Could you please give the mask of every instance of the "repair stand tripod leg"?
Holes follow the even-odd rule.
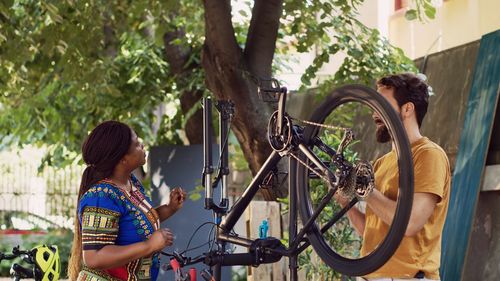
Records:
[[[295,184],[296,170],[295,172],[296,164],[296,160],[289,156],[288,174],[289,188],[289,206],[297,206],[297,190]],[[289,246],[295,238],[297,234],[297,208],[289,208]],[[290,281],[297,281],[298,279],[297,273],[298,267],[298,253],[289,257],[289,261]]]

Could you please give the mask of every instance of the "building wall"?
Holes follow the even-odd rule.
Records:
[[[424,56],[428,53],[434,53],[480,39],[482,35],[496,30],[500,28],[500,16],[497,15],[500,8],[500,1],[496,0],[445,0],[437,10],[435,19],[423,24],[418,21],[407,21],[404,16],[404,9],[394,12],[389,18],[389,31],[388,36],[391,43],[403,49],[408,56],[413,59]]]
[[[404,16],[405,8],[395,11],[395,0],[367,0],[359,8],[359,20],[369,27],[378,29],[382,35],[388,38],[391,44],[402,49],[409,58],[416,59],[426,55],[443,51],[478,40],[485,34],[500,29],[500,17],[498,13],[500,6],[500,0],[443,0],[441,5],[437,7],[436,18],[423,23],[417,20],[411,21],[406,20]],[[296,58],[295,63],[291,63],[290,71],[283,72],[279,76],[291,90],[300,88],[300,77],[311,63],[316,55],[313,51],[306,54],[294,54],[290,56]],[[345,56],[338,54],[318,71],[317,76],[319,81],[335,73]],[[412,0],[402,0],[403,5],[414,2]]]

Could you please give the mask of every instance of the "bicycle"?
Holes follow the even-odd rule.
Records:
[[[14,247],[11,254],[1,253],[0,251],[0,262],[3,260],[13,260],[17,258],[21,258],[25,262],[31,266],[27,268],[17,263],[13,263],[11,267],[10,272],[15,281],[19,281],[20,279],[33,278],[37,281],[56,281],[59,279],[60,271],[60,262],[58,250],[56,246],[39,245],[29,250],[20,250],[18,246]]]
[[[282,257],[289,257],[290,280],[297,280],[298,255],[311,245],[323,262],[340,273],[351,276],[365,275],[378,269],[392,256],[403,237],[409,220],[413,197],[413,166],[409,143],[400,118],[387,101],[373,89],[359,85],[349,85],[334,89],[316,109],[309,120],[299,120],[288,115],[285,109],[287,94],[287,88],[280,86],[276,79],[260,80],[258,93],[264,101],[277,103],[277,109],[269,119],[267,133],[272,152],[238,200],[229,208],[227,191],[228,161],[228,138],[230,122],[234,114],[234,104],[230,101],[219,101],[216,105],[220,119],[220,154],[217,174],[213,180],[214,170],[211,147],[212,102],[210,98],[204,98],[203,103],[204,127],[204,166],[202,183],[205,188],[205,209],[213,211],[215,221],[214,243],[217,247],[196,258],[189,258],[181,254],[173,255],[174,259],[179,262],[180,267],[202,262],[210,267],[213,280],[220,280],[222,266],[245,265],[257,266],[261,264],[278,262]],[[325,236],[332,227],[359,201],[364,199],[374,187],[374,175],[372,167],[366,160],[352,163],[343,155],[354,139],[353,129],[329,124],[333,112],[351,104],[362,105],[377,113],[390,132],[398,161],[399,184],[396,213],[386,235],[377,248],[364,257],[346,257],[329,244]],[[231,231],[260,188],[271,188],[278,181],[279,173],[276,167],[279,161],[285,157],[289,160],[287,172],[289,197],[289,240],[287,246],[274,237],[254,239],[242,237]],[[331,215],[326,223],[317,220],[322,212],[330,212],[333,198],[337,190],[349,198],[350,203],[335,214]],[[343,131],[343,137],[338,147],[332,147],[328,141],[331,131]],[[242,246],[249,249],[249,253],[232,253],[226,250],[228,243]],[[214,203],[214,191],[220,185],[220,203]],[[297,209],[299,210],[302,228],[298,229]],[[324,192],[318,196],[316,189],[318,185],[323,187]],[[301,121],[304,125],[296,125],[293,121]]]

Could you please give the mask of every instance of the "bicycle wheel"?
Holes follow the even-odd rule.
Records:
[[[343,216],[342,220],[332,226],[324,221],[334,216],[334,210],[338,211],[341,207],[335,207],[336,201],[332,199],[315,220],[307,234],[308,239],[317,255],[329,266],[338,272],[352,276],[361,276],[372,272],[381,267],[393,255],[404,236],[411,212],[413,197],[413,165],[409,143],[401,121],[398,115],[384,98],[374,90],[360,85],[349,85],[334,90],[314,112],[304,130],[304,142],[313,154],[324,163],[330,163],[328,168],[331,172],[340,170],[331,161],[332,152],[338,149],[331,144],[331,137],[335,128],[331,122],[347,122],[348,127],[356,134],[365,134],[370,131],[365,127],[369,124],[373,124],[372,129],[377,129],[371,118],[371,112],[376,111],[388,129],[397,155],[399,179],[399,189],[393,200],[397,200],[397,207],[392,223],[388,228],[385,237],[374,250],[364,256],[360,256],[356,253],[356,246],[343,246],[338,244],[342,239],[351,241],[356,239],[344,239],[342,235],[352,235],[346,230],[347,216]],[[309,221],[325,194],[326,179],[318,176],[313,161],[309,161],[304,153],[299,153],[296,168],[297,173],[296,182],[298,193],[301,220],[304,225]],[[335,113],[352,112],[352,109],[365,114],[364,122],[360,127],[358,122],[346,120]],[[373,152],[371,145],[378,144],[373,137],[369,140],[356,143],[350,147],[351,158],[357,155],[352,150],[362,147],[369,144],[368,149],[364,149],[366,155]],[[363,152],[361,148],[357,158],[364,157]],[[362,243],[359,237],[358,246]],[[338,238],[331,239],[335,234]],[[344,157],[349,164],[348,157]],[[355,168],[355,161],[351,160]]]

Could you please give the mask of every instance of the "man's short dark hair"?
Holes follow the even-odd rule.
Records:
[[[402,74],[397,74],[385,76],[377,81],[377,85],[388,87],[394,89],[394,96],[400,107],[408,102],[412,102],[415,107],[417,121],[419,127],[421,126],[423,119],[426,114],[428,107],[429,94],[428,85],[420,78],[414,74],[410,73],[404,73]]]

